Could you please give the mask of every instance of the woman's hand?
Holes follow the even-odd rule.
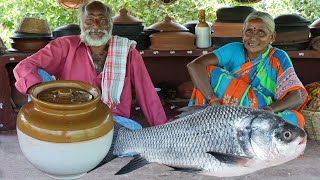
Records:
[[[209,103],[209,105],[214,106],[220,106],[220,104],[221,106],[220,101],[216,101]]]
[[[216,105],[220,105],[220,100],[215,96],[213,96],[213,98],[212,96],[208,102],[208,104],[213,106]]]
[[[266,106],[262,108],[260,108],[267,111],[274,112],[272,108],[270,106]]]
[[[302,105],[304,101],[303,100],[299,89],[291,91],[290,92],[286,94],[283,98],[274,102],[268,106],[267,106],[261,109],[269,110],[268,109],[264,109],[269,107],[273,110],[272,111],[276,113],[279,112],[289,109],[297,109]]]

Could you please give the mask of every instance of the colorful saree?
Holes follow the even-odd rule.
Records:
[[[243,59],[239,64],[239,58],[244,57],[244,51],[239,55],[235,54],[227,61],[222,63],[223,68],[221,68],[219,53],[223,53],[223,50],[213,52],[217,55],[220,67],[210,66],[207,69],[210,80],[211,87],[219,99],[221,104],[226,105],[233,105],[250,107],[255,108],[262,108],[269,105],[273,102],[282,98],[289,92],[293,90],[299,89],[305,102],[297,110],[287,110],[277,113],[280,117],[281,116],[293,124],[302,127],[304,126],[304,117],[299,113],[307,103],[307,92],[294,71],[292,64],[287,54],[283,51],[270,46],[264,54],[257,58],[251,61],[245,63]],[[207,102],[202,94],[199,90],[194,89],[191,98],[189,102],[189,106],[207,104]],[[231,43],[238,47],[243,45],[240,43]],[[237,60],[238,64],[232,62]],[[227,64],[233,64],[230,66]]]

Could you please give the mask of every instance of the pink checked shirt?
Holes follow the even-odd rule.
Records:
[[[36,71],[39,68],[43,69],[60,80],[80,80],[95,85],[101,89],[102,72],[96,76],[96,71],[92,65],[87,53],[88,48],[79,36],[70,36],[68,37],[63,37],[52,41],[45,47],[36,53],[20,62],[13,70],[16,81],[15,86],[20,92],[26,94],[29,87],[37,83],[42,82]],[[128,55],[127,62],[126,75],[123,90],[120,98],[120,102],[113,111],[112,109],[113,115],[122,116],[128,118],[130,117],[130,113],[132,100],[132,85],[135,89],[137,102],[138,102],[146,118],[151,126],[163,124],[167,122],[167,119],[163,108],[148,73],[141,56],[137,50],[131,47]]]

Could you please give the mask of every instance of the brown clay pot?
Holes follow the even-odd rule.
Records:
[[[243,23],[229,23],[219,22],[215,22],[213,25],[213,30],[212,37],[242,37]]]
[[[132,16],[133,15],[128,14],[128,13],[127,9],[123,8],[119,10],[119,14],[113,17],[112,19],[114,24],[139,24],[143,23],[143,21]]]
[[[219,8],[216,12],[216,17],[217,17],[216,21],[219,22],[234,22],[243,23],[248,15],[251,13],[257,11],[253,8],[248,6],[226,6],[228,7],[223,7]]]
[[[159,33],[154,33],[150,35],[151,46],[149,48],[153,50],[191,50],[196,48],[195,44],[194,44],[196,36],[194,34],[187,32],[157,32]]]
[[[183,83],[177,87],[177,96],[181,98],[188,99],[192,98],[191,97],[194,86],[192,82],[193,81],[191,81]]]
[[[281,32],[277,32],[277,33],[274,44],[280,45],[289,44],[302,43],[307,42],[309,41],[309,37],[310,31],[308,28],[307,30],[299,31],[295,31]]]
[[[124,37],[129,36],[136,36],[140,34],[143,30],[144,28],[143,24],[142,26],[143,21],[132,16],[133,15],[128,14],[128,11],[124,8],[123,8],[119,10],[119,14],[116,16],[115,16],[112,18],[113,22],[114,26],[113,24],[112,34]]]
[[[78,142],[97,138],[104,135],[113,129],[113,124],[112,115],[110,109],[100,100],[101,96],[100,90],[96,87],[83,82],[77,81],[58,80],[39,84],[33,86],[30,92],[31,102],[27,103],[20,109],[17,120],[17,129],[18,129],[25,134],[36,139],[49,142],[63,143]],[[37,98],[40,93],[51,88],[77,88],[92,94],[92,100],[88,101],[89,102],[64,104],[48,102]],[[63,97],[65,95],[58,90],[56,97]],[[74,95],[73,91],[70,95],[70,99]]]
[[[312,38],[313,37],[320,36],[320,18],[316,20],[309,26]]]
[[[305,26],[309,25],[310,21],[309,21],[303,17],[297,14],[282,14],[274,19],[276,26],[280,27],[283,26]]]
[[[167,16],[164,21],[160,22],[158,22],[146,28],[146,30],[153,30],[161,32],[189,32],[189,30],[184,26],[177,23],[173,22],[171,18]]]
[[[309,26],[311,29],[316,28],[320,28],[320,18],[316,20]]]
[[[61,26],[55,29],[54,30],[52,33],[54,39],[58,38],[59,37],[74,35],[79,35],[81,34],[81,30],[79,25],[77,24],[66,24],[68,25]]]
[[[20,52],[36,52],[47,45],[50,41],[51,40],[45,39],[13,39],[13,43],[12,41],[11,46],[14,50],[15,49]]]
[[[79,9],[85,2],[86,4],[88,0],[57,0],[57,3],[65,9]]]

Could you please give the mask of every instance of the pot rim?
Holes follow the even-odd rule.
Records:
[[[93,85],[86,83],[82,81],[72,80],[57,80],[55,81],[45,82],[37,84],[32,87],[31,88],[30,93],[30,97],[32,101],[36,102],[41,106],[48,107],[46,108],[61,110],[61,109],[66,110],[71,110],[88,107],[99,102],[100,101],[101,93],[100,89]],[[52,103],[41,100],[37,98],[37,96],[41,91],[54,87],[70,87],[70,85],[74,85],[71,87],[77,87],[85,90],[92,94],[94,98],[90,101],[79,104],[62,104]]]

